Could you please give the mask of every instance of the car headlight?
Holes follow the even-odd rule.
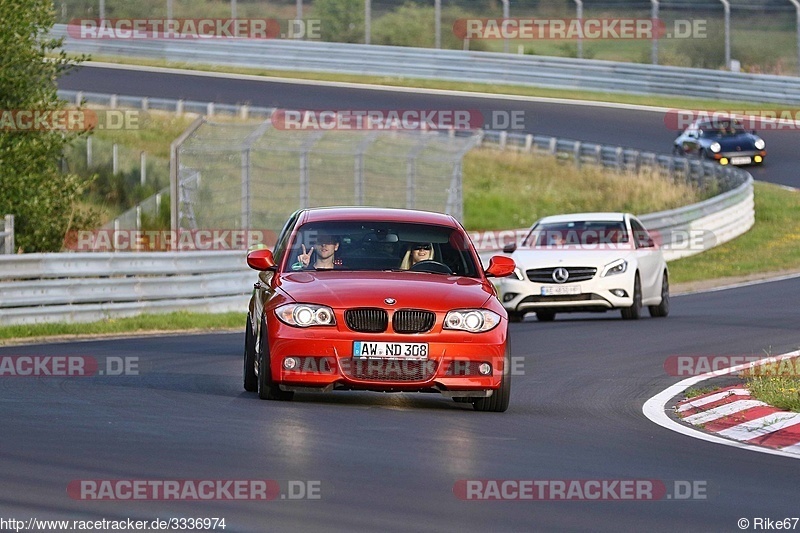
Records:
[[[525,277],[523,272],[520,267],[516,267],[514,270],[513,275],[520,281],[525,281]]]
[[[626,272],[628,264],[624,259],[619,259],[606,265],[605,266],[602,272],[601,277],[612,275],[619,274]]]
[[[763,150],[765,147],[765,142],[763,139],[759,138],[754,142],[754,147],[758,150]]]
[[[489,331],[495,327],[500,323],[500,316],[492,311],[484,309],[466,309],[449,311],[445,317],[444,322],[444,329],[468,331],[474,333]]]
[[[280,306],[275,311],[276,316],[283,322],[288,325],[298,327],[323,326],[331,326],[336,324],[335,318],[332,309],[326,306],[309,304],[292,303]]]
[[[709,149],[714,153],[718,153],[721,149],[721,145],[717,142],[713,142],[709,147]]]

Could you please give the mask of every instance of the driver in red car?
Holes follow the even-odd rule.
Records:
[[[434,252],[432,243],[417,243],[409,246],[404,256],[399,269],[408,270],[418,262],[434,259]]]
[[[335,254],[339,247],[340,242],[338,237],[334,235],[320,233],[317,237],[316,243],[310,250],[306,250],[305,244],[302,244],[302,253],[298,255],[298,261],[291,266],[293,270],[311,269],[311,268],[319,270],[324,269],[333,269],[341,266],[341,262],[335,258]],[[313,263],[310,259],[314,257]]]

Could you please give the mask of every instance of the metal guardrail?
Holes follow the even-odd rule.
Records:
[[[0,324],[28,324],[52,322],[81,322],[136,315],[145,312],[167,312],[184,310],[206,312],[244,311],[255,275],[245,264],[243,251],[218,251],[214,252],[107,253],[27,254],[0,257]]]
[[[116,39],[84,40],[67,37],[66,25],[54,26],[51,36],[65,37],[64,48],[67,52],[93,54],[99,56],[134,57],[188,63],[295,71],[305,71],[419,78],[469,82],[500,83],[541,87],[653,95],[665,95],[751,102],[772,102],[793,105],[800,104],[800,84],[797,77],[740,73],[702,69],[594,60],[499,53],[305,41],[229,39],[225,40],[122,40]]]

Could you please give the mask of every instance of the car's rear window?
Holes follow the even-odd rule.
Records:
[[[298,257],[304,249],[309,253],[318,242],[336,241],[338,248],[335,253],[335,269],[340,270],[382,271],[406,269],[408,265],[403,262],[414,247],[427,247],[432,253],[432,260],[446,265],[455,276],[479,277],[479,272],[468,236],[460,229],[443,226],[409,223],[365,221],[340,221],[336,222],[309,223],[297,228],[289,244],[281,270],[288,271],[302,269],[298,264]]]

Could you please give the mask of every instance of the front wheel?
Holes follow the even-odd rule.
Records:
[[[255,371],[255,339],[252,330],[249,317],[248,315],[245,336],[243,370],[243,386],[245,391],[254,392],[257,390],[257,377]]]
[[[263,400],[272,400],[287,401],[293,399],[293,391],[282,391],[272,378],[271,372],[268,342],[266,335],[266,325],[265,320],[262,316],[260,338],[260,348],[257,354],[258,362],[258,366],[257,387],[259,398]]]
[[[525,313],[523,312],[512,311],[508,311],[508,318],[509,322],[514,323],[518,323],[523,321],[524,319]]]
[[[504,367],[499,388],[495,390],[490,397],[479,398],[472,400],[474,410],[488,412],[505,412],[508,408],[510,400],[511,376],[511,365],[510,350],[507,343],[504,359]]]
[[[648,306],[648,310],[651,317],[664,317],[668,316],[670,308],[668,275],[665,271],[662,280],[661,297],[661,301],[658,305],[652,306]]]
[[[633,302],[630,307],[621,309],[621,315],[623,319],[630,320],[634,320],[639,319],[641,315],[642,302],[641,284],[638,271],[635,276],[633,295]]]

